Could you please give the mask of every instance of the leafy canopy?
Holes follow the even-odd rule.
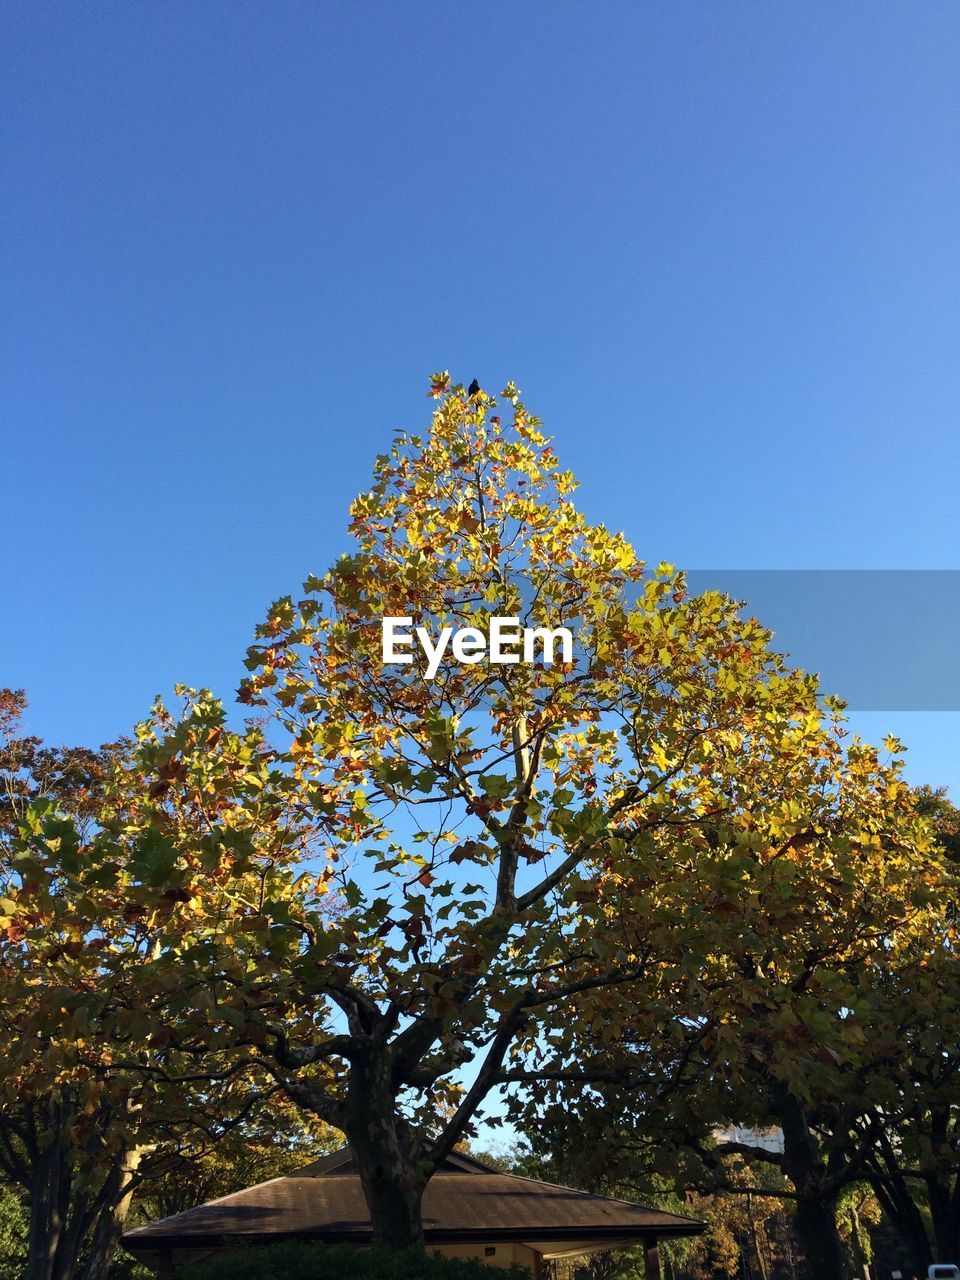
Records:
[[[576,485],[511,383],[499,403],[436,374],[430,384],[436,407],[426,435],[399,434],[350,510],[354,550],[270,609],[249,652],[239,699],[255,716],[235,732],[214,697],[189,693],[177,718],[160,704],[144,727],[126,802],[70,860],[69,839],[55,850],[78,892],[95,875],[114,889],[119,918],[139,921],[154,950],[139,976],[140,1033],[180,1047],[208,1045],[269,1071],[291,1098],[357,1139],[372,1113],[384,1120],[379,1145],[408,1161],[426,1131],[434,1163],[465,1134],[489,1089],[516,1080],[535,1088],[625,1071],[612,1046],[728,1036],[724,1014],[690,1000],[698,984],[739,982],[761,953],[752,999],[770,963],[795,971],[849,897],[890,898],[905,921],[922,910],[924,832],[897,766],[844,734],[841,708],[771,648],[771,634],[719,593],[688,596],[683,576],[666,564],[649,574],[622,535],[590,523],[571,500]],[[528,627],[569,626],[577,640],[572,664],[462,664],[448,651],[430,681],[419,653],[411,666],[382,663],[381,620],[398,615],[430,628],[488,628],[491,615],[516,616]],[[852,929],[831,952],[851,961],[880,942]],[[48,818],[34,819],[33,848],[59,839]],[[457,1072],[469,1060],[475,1064],[466,1090]]]

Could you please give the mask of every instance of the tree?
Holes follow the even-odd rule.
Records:
[[[81,1269],[85,1280],[101,1280],[109,1264],[135,1189],[178,1154],[190,1156],[242,1122],[252,1103],[276,1088],[256,1089],[245,1062],[225,1061],[220,1049],[229,1037],[209,1018],[199,1040],[197,1025],[176,1017],[178,1005],[203,1005],[175,986],[152,981],[169,947],[203,943],[212,925],[204,898],[171,886],[167,872],[168,848],[139,816],[147,782],[135,766],[131,744],[112,744],[97,751],[46,747],[18,730],[26,700],[21,692],[0,692],[0,1018],[5,1044],[0,1066],[0,1172],[29,1199],[30,1221],[24,1280],[71,1280]],[[237,765],[225,751],[216,760],[223,769]],[[185,807],[182,819],[193,824],[197,815]]]
[[[915,1265],[922,1271],[938,1257],[951,1258],[960,1246],[960,1132],[958,1128],[960,1013],[955,921],[956,886],[955,857],[957,814],[944,795],[922,787],[914,796],[917,813],[933,826],[925,875],[928,885],[926,906],[906,929],[898,926],[898,896],[877,899],[871,912],[858,894],[845,907],[864,931],[871,930],[883,943],[832,979],[834,993],[827,1033],[817,1027],[817,1041],[828,1056],[827,1071],[801,1092],[773,1072],[765,1075],[775,1094],[769,1111],[776,1117],[779,1097],[804,1126],[798,1135],[784,1125],[784,1153],[755,1152],[755,1158],[778,1163],[802,1195],[804,1173],[838,1200],[860,1192],[865,1181],[912,1252]],[[875,869],[878,885],[889,895],[894,878],[904,870],[895,848],[884,848],[884,860]],[[797,1147],[810,1158],[798,1166],[794,1156]],[[751,1083],[762,1093],[763,1082],[751,1073]],[[851,1237],[855,1253],[858,1247],[854,1219]]]
[[[529,1090],[622,1076],[611,1049],[624,1035],[651,1044],[669,1027],[681,1062],[706,1036],[725,1044],[730,1030],[721,1017],[683,1018],[683,1010],[715,948],[715,931],[744,935],[764,916],[748,877],[760,874],[796,944],[795,997],[821,967],[802,934],[810,911],[790,912],[796,884],[811,878],[832,902],[855,888],[885,840],[902,859],[903,916],[918,911],[913,813],[898,775],[864,747],[843,750],[835,705],[818,703],[815,679],[789,669],[760,625],[719,594],[688,597],[682,575],[665,565],[649,576],[623,537],[588,522],[570,501],[574,486],[511,383],[502,394],[513,410],[508,427],[485,392],[469,393],[439,373],[430,386],[438,405],[426,437],[401,435],[376,464],[373,485],[351,508],[356,551],[272,606],[249,655],[240,701],[263,715],[262,781],[270,803],[249,788],[237,799],[215,757],[238,743],[224,732],[222,708],[205,694],[190,699],[187,716],[152,739],[140,766],[163,779],[140,818],[170,850],[169,876],[146,888],[144,909],[206,857],[204,892],[221,925],[201,946],[165,952],[180,985],[198,992],[300,1106],[346,1133],[355,1154],[377,1239],[395,1247],[422,1240],[420,1197],[433,1170],[470,1128],[491,1088],[511,1083]],[[577,637],[572,660],[484,662],[497,616],[549,631],[563,624]],[[236,824],[287,831],[271,848],[268,873],[296,890],[274,896],[257,887],[262,864],[232,860],[228,837]],[[445,628],[471,630],[428,658],[416,646],[407,664],[384,662],[383,619],[408,618],[432,647]],[[206,771],[219,772],[203,814],[204,853],[175,813],[183,786],[195,792]],[[763,998],[763,975],[734,970],[764,948],[725,937],[734,951],[719,977],[746,985],[738,1009]],[[236,955],[233,942],[252,933],[265,949],[256,966]],[[589,1064],[577,1059],[584,1029],[601,1043]],[[850,960],[867,946],[852,937]]]
[[[64,917],[62,900],[56,903],[57,923],[44,931],[42,954],[26,942],[39,917],[21,915],[22,901],[37,890],[55,901],[58,890],[50,877],[44,886],[30,878],[39,870],[20,858],[19,825],[33,808],[54,803],[71,814],[62,831],[68,858],[75,849],[69,838],[81,838],[94,821],[105,782],[125,746],[112,743],[98,750],[46,748],[38,739],[19,735],[19,722],[27,702],[22,691],[2,690],[0,696],[0,892],[0,925],[3,929],[0,1004],[5,1046],[0,1080],[0,1171],[29,1195],[30,1217],[26,1269],[28,1280],[73,1275],[83,1247],[115,1235],[114,1225],[122,1216],[137,1155],[114,1142],[113,1116],[129,1106],[129,1098],[90,1082],[89,1047],[81,1037],[86,1028],[69,1026],[70,1002],[62,977],[65,968],[80,968],[84,925]],[[86,917],[87,932],[96,925]]]
[[[339,1136],[320,1124],[306,1130],[297,1109],[285,1098],[276,1095],[250,1113],[243,1122],[203,1145],[195,1140],[179,1149],[171,1149],[155,1164],[153,1176],[141,1183],[131,1209],[131,1220],[147,1222],[181,1213],[205,1202],[290,1173],[340,1146]]]
[[[941,888],[941,912],[926,936],[918,939],[909,968],[881,964],[871,976],[878,996],[871,1040],[887,1047],[886,1092],[877,1097],[870,1117],[875,1135],[864,1170],[879,1202],[913,1252],[915,1263],[923,1269],[939,1258],[952,1258],[960,1254],[960,957],[957,952],[957,867],[960,860],[960,813],[944,792],[923,787],[917,791],[918,807],[933,823],[947,872]]]
[[[622,1179],[640,1179],[659,1167],[702,1191],[743,1192],[730,1180],[728,1156],[735,1155],[779,1172],[795,1211],[795,1226],[811,1277],[842,1276],[845,1252],[837,1228],[837,1206],[844,1189],[870,1179],[891,1130],[903,1129],[908,1094],[916,1107],[922,1062],[944,1069],[943,1046],[953,1032],[956,983],[944,982],[943,963],[954,963],[950,946],[944,950],[944,895],[950,884],[922,808],[900,779],[899,765],[884,768],[873,750],[854,742],[813,826],[830,835],[798,845],[747,844],[739,851],[713,838],[699,856],[681,861],[662,875],[657,891],[671,896],[688,943],[687,981],[674,1028],[651,1038],[644,1018],[612,1051],[619,1067],[601,1087],[572,1096],[560,1091],[537,1109],[535,1123],[578,1151],[602,1150]],[[583,1064],[611,1060],[610,1046],[590,1030],[604,1024],[604,992],[583,997],[596,1007],[592,1017],[571,1018],[566,1056]],[[730,1136],[732,1125],[779,1131],[779,1144]],[[688,1025],[707,1029],[690,1052]],[[915,1050],[921,1037],[930,1042],[922,1055]]]
[[[960,809],[951,801],[946,788],[932,788],[928,786],[920,786],[916,792],[919,811],[931,820],[934,825],[939,843],[947,860],[954,865],[960,864]]]

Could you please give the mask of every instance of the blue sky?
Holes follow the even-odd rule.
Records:
[[[957,568],[960,368],[960,8],[954,4],[447,4],[19,3],[4,6],[0,34],[3,555],[0,583],[0,681],[29,689],[33,729],[55,740],[94,742],[121,732],[177,680],[232,691],[253,626],[268,605],[345,548],[346,507],[395,429],[424,423],[426,374],[442,366],[494,388],[515,377],[581,481],[588,514],[626,532],[644,557],[696,568]],[[960,716],[877,712],[856,721],[873,736],[892,728],[912,745],[911,776],[960,787]]]

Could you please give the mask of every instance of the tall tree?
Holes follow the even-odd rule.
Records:
[[[683,965],[688,976],[672,1027],[651,1038],[644,1018],[612,1048],[604,1037],[604,992],[582,997],[594,1007],[593,1016],[570,1019],[563,1059],[585,1074],[591,1063],[608,1063],[608,1074],[592,1091],[572,1093],[559,1086],[536,1110],[537,1122],[585,1160],[593,1149],[622,1177],[636,1180],[665,1165],[690,1186],[738,1193],[729,1176],[729,1155],[773,1168],[785,1179],[782,1192],[793,1203],[798,1238],[811,1277],[842,1277],[845,1255],[835,1219],[843,1190],[870,1179],[889,1208],[896,1188],[902,1192],[901,1223],[922,1215],[908,1183],[878,1169],[884,1153],[904,1157],[909,1108],[930,1119],[930,1093],[919,1088],[924,1071],[942,1077],[949,1061],[943,1051],[955,1028],[956,983],[944,982],[943,964],[955,964],[944,930],[944,895],[950,884],[922,805],[869,748],[856,743],[847,754],[843,789],[827,793],[819,822],[824,838],[773,844],[746,840],[739,850],[710,837],[705,848],[662,874],[654,894],[668,895],[689,945]],[[738,1126],[779,1135],[775,1143],[731,1132]],[[880,807],[869,800],[881,776],[887,777]],[[922,1246],[916,1249],[918,1265],[931,1259]],[[522,1111],[530,1125],[533,1098]],[[690,1026],[705,1032],[693,1043]]]
[[[230,1034],[209,1018],[198,1041],[195,1026],[177,1024],[177,1005],[199,1006],[172,982],[154,984],[151,975],[162,967],[165,950],[187,937],[200,944],[215,923],[206,913],[206,899],[169,883],[168,847],[139,815],[147,782],[134,764],[131,744],[114,744],[97,750],[48,748],[18,729],[26,698],[20,692],[0,692],[0,1024],[5,1042],[0,1065],[0,1173],[27,1193],[31,1215],[23,1280],[73,1280],[83,1263],[83,1280],[102,1280],[116,1245],[133,1193],[144,1178],[163,1169],[173,1152],[201,1148],[242,1120],[254,1098],[248,1062],[225,1059],[220,1049]],[[224,769],[237,763],[221,751],[216,764]],[[180,816],[193,824],[197,814],[184,810]],[[167,784],[153,776],[154,791]]]
[[[876,1099],[870,1118],[874,1137],[865,1171],[878,1199],[912,1249],[918,1266],[924,1268],[936,1260],[960,1257],[960,955],[957,948],[958,899],[960,860],[960,813],[943,790],[918,789],[918,807],[933,824],[947,873],[941,888],[939,916],[917,943],[910,968],[891,967],[886,957],[870,976],[875,991],[880,994],[870,1040],[886,1049],[885,1073],[886,1091]]]
[[[121,1219],[139,1152],[117,1138],[116,1118],[133,1105],[129,1096],[91,1080],[90,1060],[97,1050],[85,1040],[91,1031],[85,1012],[75,1028],[70,1017],[90,977],[78,975],[97,922],[65,902],[55,878],[25,859],[19,837],[21,823],[32,813],[47,809],[67,815],[54,838],[63,842],[63,857],[73,857],[95,823],[107,778],[123,753],[124,743],[110,744],[98,750],[50,748],[19,731],[26,700],[23,691],[1,690],[0,695],[0,911],[0,1012],[5,1048],[0,1071],[0,1170],[29,1195],[30,1217],[26,1280],[74,1276],[82,1248],[116,1234],[112,1225]],[[27,942],[40,917],[28,913],[42,894],[56,905],[46,918],[41,948]],[[64,980],[67,969],[74,969],[78,981]]]
[[[777,894],[783,927],[794,936],[796,965],[780,990],[800,999],[820,965],[815,911],[790,909],[797,884],[812,878],[829,903],[867,883],[876,847],[894,842],[903,863],[894,880],[906,917],[916,908],[913,812],[897,774],[864,748],[843,749],[834,707],[818,703],[816,683],[771,651],[769,633],[719,594],[688,597],[682,576],[667,565],[648,575],[624,538],[586,520],[570,500],[574,485],[511,383],[502,394],[512,413],[509,426],[483,390],[469,394],[440,373],[431,382],[437,408],[425,437],[401,435],[376,464],[373,485],[351,508],[355,551],[272,607],[248,656],[240,702],[262,711],[267,804],[249,788],[239,800],[210,782],[201,846],[174,814],[183,786],[197,790],[226,742],[222,710],[205,695],[191,699],[187,717],[152,738],[142,764],[165,780],[141,818],[168,846],[174,884],[206,857],[203,892],[222,924],[201,946],[166,952],[177,967],[195,965],[195,984],[298,1104],[346,1133],[355,1153],[377,1238],[395,1246],[422,1239],[421,1198],[430,1173],[468,1132],[491,1088],[512,1082],[531,1088],[610,1074],[612,1052],[579,1064],[576,1036],[584,1026],[611,1048],[624,1033],[651,1044],[666,1026],[696,1042],[730,1034],[722,1018],[683,1022],[679,1012],[714,948],[716,926],[749,936],[765,920],[756,893]],[[504,662],[490,661],[499,616],[547,631],[566,625],[577,637],[571,660],[528,661],[515,646]],[[296,885],[294,896],[257,891],[258,864],[233,861],[227,836],[238,822],[251,829],[264,821],[291,833],[270,852],[270,875]],[[763,996],[763,944],[733,944],[744,1009]],[[406,663],[385,660],[383,622],[399,617],[422,629]],[[230,943],[254,933],[264,950],[254,967]],[[437,649],[445,628],[467,633]],[[857,934],[849,943],[850,958],[869,944]]]

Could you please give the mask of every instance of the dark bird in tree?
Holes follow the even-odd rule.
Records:
[[[478,380],[474,377],[468,388],[468,395],[472,397],[476,396],[481,390]]]

